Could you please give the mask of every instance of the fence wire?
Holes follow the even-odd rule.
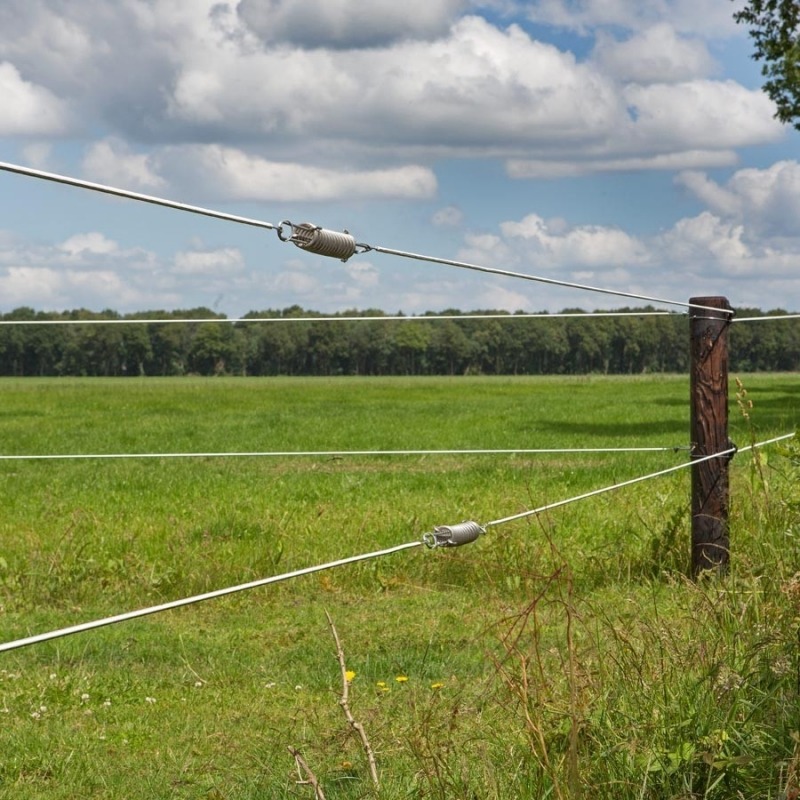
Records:
[[[431,542],[437,540],[427,533],[421,540],[412,541],[384,549],[341,559],[250,582],[160,604],[14,640],[0,644],[0,652],[6,652],[119,623],[124,622],[253,589],[338,567],[378,558],[419,547],[424,544],[431,546]],[[724,451],[697,459],[682,465],[646,475],[523,512],[491,521],[479,527],[482,531],[580,501],[684,469],[714,458],[725,457],[737,451],[735,447]],[[739,449],[743,452],[792,438],[795,434],[791,433]]]
[[[298,240],[294,234],[300,229],[307,233],[329,234],[333,236],[343,236],[331,231],[327,231],[308,222],[297,226],[286,220],[276,225],[266,221],[243,217],[122,189],[102,184],[4,162],[0,162],[0,170],[35,178],[187,212],[276,231],[280,240],[293,242],[303,249],[310,247],[304,236]],[[364,243],[357,243],[353,240],[352,254],[356,252],[360,254],[371,252],[447,266],[567,288],[681,307],[715,311],[720,310],[701,305],[608,288],[599,287],[449,259]],[[283,230],[285,226],[292,230],[292,236],[285,236]],[[323,249],[310,251],[323,253]]]

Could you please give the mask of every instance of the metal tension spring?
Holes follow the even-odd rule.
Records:
[[[301,223],[296,225],[285,219],[276,229],[277,234],[281,241],[287,241],[306,251],[320,255],[337,258],[344,262],[357,252],[359,246],[352,235],[348,231],[340,232],[322,228],[311,223]],[[283,231],[285,225],[291,229],[291,235],[287,237]]]
[[[423,537],[424,544],[429,548],[446,547],[454,547],[470,543],[476,540],[481,534],[485,533],[485,528],[473,521],[467,521],[453,525],[436,526],[433,532],[426,533]]]

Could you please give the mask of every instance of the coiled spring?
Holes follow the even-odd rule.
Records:
[[[453,525],[437,526],[432,533],[426,533],[423,537],[423,541],[429,548],[458,546],[470,543],[476,540],[486,530],[480,525],[472,520]]]
[[[345,263],[356,252],[357,246],[355,238],[346,231],[340,232],[322,228],[311,223],[302,223],[295,225],[287,220],[283,220],[276,230],[279,237],[282,241],[288,241],[300,248],[309,252],[339,259]],[[291,229],[291,235],[287,238],[282,231],[285,225]]]

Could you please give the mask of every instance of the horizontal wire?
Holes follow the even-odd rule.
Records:
[[[251,218],[226,213],[153,196],[61,175],[3,162],[0,162],[0,170],[94,191],[182,211],[265,229],[275,230],[276,226],[268,222]]]
[[[701,463],[709,460],[740,452],[744,452],[794,437],[795,433],[790,433],[762,442],[741,448],[733,447],[721,452],[694,459],[684,464],[679,465],[585,493],[571,498],[559,501],[537,508],[485,523],[483,527],[488,528],[529,517],[582,500],[596,496],[675,472]]]
[[[722,313],[733,314],[732,310],[715,308],[708,306],[661,298],[618,290],[598,287],[539,276],[448,259],[382,247],[363,244],[361,246],[369,250],[395,256],[461,268],[475,271],[564,287],[658,303],[680,306],[680,307],[707,310]]]
[[[229,595],[337,567],[380,557],[421,546],[423,541],[414,541],[408,543],[391,547],[386,549],[350,557],[274,576],[157,605],[63,628],[45,633],[31,636],[0,644],[0,653],[111,625]]]
[[[664,311],[612,311],[610,312],[577,312],[482,314],[396,315],[287,317],[196,318],[177,318],[155,319],[134,318],[112,319],[58,319],[24,320],[4,319],[0,320],[0,326],[29,325],[103,325],[224,323],[289,323],[383,321],[468,320],[490,319],[503,320],[569,318],[596,318],[611,317],[680,316],[686,312]]]
[[[581,454],[667,452],[691,451],[691,446],[664,446],[660,447],[573,448],[550,448],[470,449],[356,450],[310,451],[216,452],[154,453],[90,454],[0,454],[0,461],[45,460],[136,459],[157,459],[273,457],[278,458],[305,457],[336,458],[370,456],[433,456],[446,455]]]
[[[735,323],[750,322],[771,321],[780,320],[795,319],[800,318],[800,313],[794,313],[792,314],[772,315],[768,315],[752,317],[734,317],[731,321]]]

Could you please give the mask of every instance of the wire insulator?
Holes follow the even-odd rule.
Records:
[[[353,236],[346,231],[338,232],[322,228],[310,223],[303,223],[296,225],[286,222],[282,222],[281,227],[285,224],[290,225],[292,229],[292,235],[288,240],[300,248],[313,253],[340,259],[345,263],[356,251],[356,242]]]
[[[458,546],[474,542],[485,530],[482,526],[473,521],[466,521],[459,524],[435,527],[433,533],[427,533],[422,539],[429,548]]]

